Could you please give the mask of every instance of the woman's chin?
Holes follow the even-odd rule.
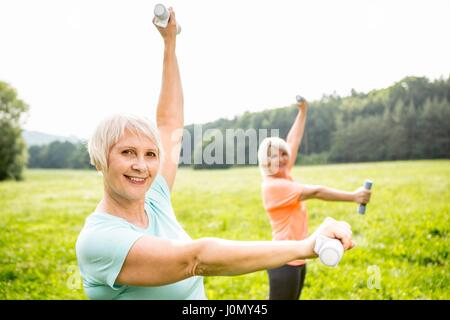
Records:
[[[269,169],[271,175],[278,176],[283,176],[287,174],[287,166],[281,166],[283,167],[273,168]]]
[[[146,192],[141,191],[137,192],[138,191],[134,191],[132,192],[128,192],[125,194],[125,198],[130,201],[136,201],[144,199],[145,197]]]

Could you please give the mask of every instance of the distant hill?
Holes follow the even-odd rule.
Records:
[[[28,146],[37,145],[43,145],[48,144],[54,141],[68,141],[72,143],[77,143],[82,142],[82,140],[78,138],[73,136],[69,137],[53,135],[45,133],[34,131],[28,131],[24,130],[22,134],[23,137]]]

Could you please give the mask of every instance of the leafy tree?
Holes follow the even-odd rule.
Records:
[[[19,180],[23,179],[23,170],[26,164],[27,158],[27,151],[25,143],[22,137],[22,130],[20,126],[20,120],[22,115],[28,111],[28,106],[21,100],[17,96],[16,90],[6,83],[0,81],[0,180],[11,179]]]

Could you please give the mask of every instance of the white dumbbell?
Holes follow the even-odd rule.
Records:
[[[316,240],[314,250],[315,253],[318,254],[320,261],[324,264],[328,266],[336,266],[343,257],[344,249],[342,244],[339,240],[330,238],[322,235],[319,235]]]
[[[170,15],[169,12],[166,7],[162,4],[156,4],[154,8],[154,13],[155,17],[154,24],[162,28],[166,28],[167,27]],[[179,24],[177,22],[177,34],[181,33],[181,28]]]

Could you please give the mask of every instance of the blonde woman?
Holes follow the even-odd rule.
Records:
[[[288,240],[295,241],[307,238],[308,230],[307,226],[308,220],[305,201],[309,199],[319,199],[329,201],[352,201],[358,203],[368,203],[370,199],[370,191],[360,188],[353,192],[347,192],[317,185],[303,185],[293,180],[291,171],[296,161],[297,153],[300,147],[304,131],[308,107],[308,103],[304,100],[298,103],[299,111],[287,137],[287,141],[277,137],[270,137],[263,140],[260,145],[258,152],[259,167],[263,178],[262,187],[262,194],[263,204],[271,223],[273,240]],[[275,300],[296,300],[300,297],[306,274],[306,261],[302,259],[297,259],[277,268],[269,269],[268,273],[270,290],[268,299]]]
[[[102,121],[91,138],[88,147],[91,161],[102,174],[104,194],[93,213],[87,217],[76,243],[76,253],[85,291],[90,299],[205,299],[203,276],[233,276],[281,266],[292,260],[317,257],[313,250],[318,234],[341,240],[345,250],[353,247],[350,227],[347,223],[328,220],[310,237],[301,241],[231,241],[214,238],[191,239],[178,222],[171,204],[171,191],[175,180],[180,152],[180,139],[173,139],[172,134],[183,128],[183,95],[175,51],[176,33],[176,23],[174,11],[170,9],[169,28],[159,29],[165,44],[161,92],[156,115],[156,127],[146,118],[127,115],[116,115]]]

